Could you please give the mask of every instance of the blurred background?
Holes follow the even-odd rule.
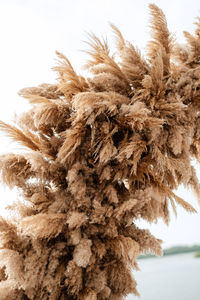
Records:
[[[55,83],[56,75],[51,68],[56,65],[56,50],[66,55],[78,73],[84,72],[81,68],[88,56],[82,52],[87,46],[84,42],[87,38],[87,32],[94,32],[98,37],[107,36],[113,51],[114,51],[114,38],[108,22],[114,23],[120,29],[126,40],[128,40],[145,55],[145,46],[150,38],[149,27],[148,1],[144,0],[137,1],[131,0],[76,0],[72,1],[64,0],[0,0],[0,81],[1,85],[0,96],[0,119],[7,122],[12,122],[15,115],[25,110],[28,106],[27,102],[16,94],[22,87],[35,86],[42,83]],[[196,245],[200,247],[200,221],[198,204],[191,191],[180,187],[176,193],[192,204],[198,212],[197,214],[188,214],[181,207],[177,209],[178,215],[177,219],[171,211],[171,221],[168,227],[161,221],[154,225],[140,220],[136,223],[143,228],[148,228],[158,238],[163,239],[163,249],[175,247],[171,252],[191,252],[172,255],[167,255],[162,258],[147,258],[139,260],[140,272],[134,273],[138,282],[138,289],[141,294],[141,300],[173,299],[178,300],[198,300],[200,291],[200,259],[194,257],[199,247],[187,248]],[[177,42],[184,43],[183,30],[193,33],[195,18],[200,15],[200,3],[196,0],[180,0],[170,1],[158,0],[153,2],[165,12],[170,32],[175,35]],[[5,187],[0,185],[0,204],[1,214],[6,216],[5,204],[18,198],[16,190],[10,191]],[[0,141],[0,154],[16,150],[16,146],[10,142],[7,138],[2,136]],[[199,166],[195,166],[200,180]],[[132,295],[126,299],[136,299]]]

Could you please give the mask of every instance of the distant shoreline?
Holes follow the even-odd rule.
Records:
[[[184,253],[195,252],[199,252],[200,250],[200,245],[194,245],[192,246],[176,246],[168,248],[163,250],[163,256],[174,255]],[[153,254],[147,253],[149,254],[143,254],[139,256],[139,259],[154,258],[158,257]]]

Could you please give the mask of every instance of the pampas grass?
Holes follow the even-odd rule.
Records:
[[[200,160],[199,102],[200,68],[200,23],[197,19],[195,34],[185,33],[186,46],[176,45],[173,36],[169,33],[164,13],[155,4],[150,4],[151,26],[150,24],[152,38],[147,47],[147,58],[142,57],[140,51],[127,41],[115,25],[111,25],[116,41],[117,52],[115,56],[111,54],[107,39],[101,40],[93,34],[89,34],[87,45],[89,58],[85,65],[90,75],[87,77],[77,74],[70,62],[63,54],[57,52],[58,64],[54,69],[58,75],[57,83],[53,85],[47,84],[23,89],[18,93],[30,102],[31,109],[18,117],[16,127],[0,121],[0,129],[27,150],[18,154],[4,154],[0,159],[1,180],[11,188],[17,187],[25,201],[13,204],[8,208],[17,212],[15,218],[8,221],[0,218],[0,298],[7,300],[60,300],[68,299],[91,300],[121,300],[130,293],[138,295],[137,284],[132,276],[131,269],[138,270],[137,258],[140,253],[151,252],[162,256],[161,240],[153,237],[149,231],[137,227],[134,222],[140,218],[152,222],[162,218],[167,225],[169,221],[169,205],[176,212],[177,204],[193,214],[196,210],[185,200],[175,195],[175,190],[182,184],[191,188],[199,198],[200,187],[190,159]]]

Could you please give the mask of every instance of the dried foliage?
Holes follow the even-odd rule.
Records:
[[[200,24],[198,19],[195,35],[185,33],[187,43],[184,47],[176,45],[168,31],[165,16],[159,8],[150,4],[152,40],[148,45],[148,58],[144,59],[135,47],[125,40],[119,30],[111,23],[116,39],[118,61],[111,55],[107,41],[98,39],[95,35],[89,35],[90,59],[86,66],[91,73],[91,77],[85,78],[77,74],[66,57],[58,52],[59,63],[55,69],[58,73],[58,85],[44,84],[34,88],[27,88],[20,91],[20,95],[26,98],[32,106],[31,110],[21,115],[15,127],[0,121],[0,129],[28,150],[19,154],[7,154],[1,157],[0,166],[2,181],[13,189],[16,185],[25,199],[24,203],[11,205],[10,209],[19,211],[14,220],[7,221],[0,218],[0,298],[8,300],[20,299],[43,300],[73,299],[88,300],[121,299],[130,293],[138,294],[135,281],[131,275],[131,268],[138,269],[137,258],[139,254],[150,251],[161,256],[161,241],[153,237],[148,230],[136,228],[135,222],[139,217],[151,222],[161,218],[168,224],[170,204],[176,213],[176,205],[180,205],[189,212],[195,212],[193,207],[174,193],[180,184],[190,187],[199,196],[200,190],[195,171],[191,163],[191,158],[200,161],[200,103]]]

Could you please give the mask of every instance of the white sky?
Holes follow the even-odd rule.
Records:
[[[56,77],[51,69],[56,63],[55,49],[62,52],[68,57],[77,70],[81,73],[81,67],[87,56],[82,51],[86,46],[82,41],[86,39],[85,32],[93,32],[101,37],[107,35],[111,43],[114,41],[108,23],[112,22],[120,29],[125,38],[143,51],[149,37],[148,17],[148,1],[142,0],[138,1],[130,0],[76,0],[72,1],[66,0],[0,0],[0,62],[1,102],[0,119],[8,122],[12,119],[15,112],[22,112],[27,103],[17,95],[18,90],[27,86],[34,86],[44,82],[54,82]],[[170,226],[168,227],[161,222],[151,225],[141,222],[140,226],[151,229],[151,232],[164,241],[163,247],[180,244],[200,244],[200,215],[190,215],[179,208],[177,220],[172,214]],[[179,42],[184,42],[182,30],[193,32],[195,17],[200,16],[200,3],[196,0],[184,1],[159,0],[155,2],[166,14],[170,31],[175,34]],[[5,199],[16,199],[16,194],[0,186],[1,203],[5,203]],[[194,198],[190,192],[180,188],[178,194],[188,200],[200,211]],[[0,153],[7,152],[12,147],[6,138],[1,138]]]

